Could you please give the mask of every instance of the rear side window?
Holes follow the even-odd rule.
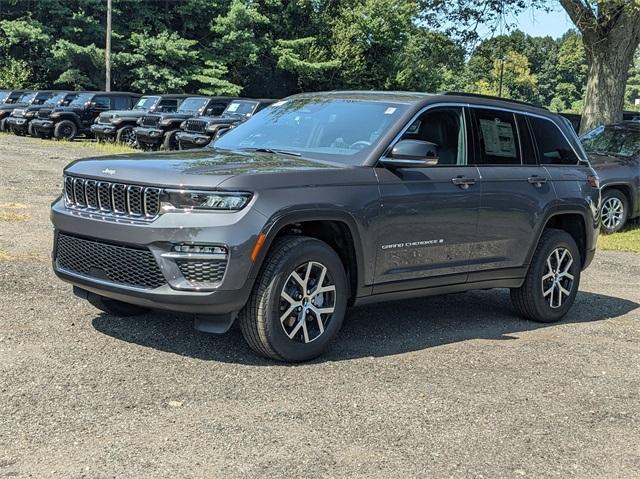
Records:
[[[487,165],[521,165],[522,163],[516,118],[514,114],[504,111],[478,108],[474,109],[475,115],[476,130],[478,134],[479,144],[479,153],[478,164]]]
[[[113,108],[117,110],[128,109],[132,108],[131,107],[131,99],[128,97],[124,97],[118,96],[112,98],[113,104]]]
[[[223,112],[227,106],[227,103],[213,102],[208,105],[207,111],[208,110],[207,114],[209,114],[213,116],[220,116]]]
[[[529,116],[529,121],[535,140],[537,146],[540,163],[548,165],[573,165],[578,164],[579,159],[569,143],[556,124],[549,120],[536,117]]]
[[[99,96],[97,96],[93,98],[93,104],[94,102],[97,108],[111,109],[111,101],[109,97]]]
[[[158,107],[162,109],[162,111],[169,112],[177,111],[178,103],[177,99],[161,99],[158,105]]]

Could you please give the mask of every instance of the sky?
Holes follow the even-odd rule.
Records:
[[[516,24],[516,28],[532,36],[550,36],[556,38],[561,37],[569,28],[574,28],[573,24],[563,9],[559,5],[555,9],[550,12],[546,12],[540,9],[533,9],[529,8],[517,16],[514,16],[508,19],[509,24]],[[491,36],[489,27],[479,32],[482,37],[486,37]]]

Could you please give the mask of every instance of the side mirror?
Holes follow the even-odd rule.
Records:
[[[408,168],[417,168],[433,166],[437,165],[439,157],[438,150],[438,145],[431,142],[416,140],[401,140],[393,147],[388,157],[383,158],[379,161],[384,165],[391,168],[397,168],[401,167]]]

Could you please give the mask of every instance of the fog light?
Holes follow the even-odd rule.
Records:
[[[172,251],[175,252],[193,254],[227,254],[227,248],[220,246],[196,245],[175,245],[172,247]]]

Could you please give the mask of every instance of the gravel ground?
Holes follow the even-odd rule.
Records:
[[[111,318],[72,296],[70,286],[55,279],[48,263],[51,235],[47,207],[61,189],[61,169],[69,160],[93,154],[88,148],[0,135],[0,290],[0,477],[66,478],[317,477],[405,478],[414,477],[489,478],[597,477],[640,478],[640,254],[600,252],[584,277],[575,307],[563,322],[550,326],[521,321],[513,315],[506,290],[484,291],[371,306],[352,310],[330,354],[313,363],[291,367],[259,359],[247,349],[237,328],[222,337],[193,332],[191,319],[170,314],[154,314],[132,319]]]

